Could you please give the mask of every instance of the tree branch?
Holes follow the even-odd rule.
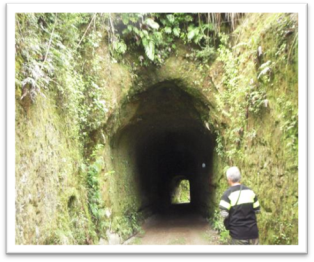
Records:
[[[81,39],[78,44],[78,47],[80,45],[85,36],[91,25],[93,21],[96,17],[96,13],[95,13],[90,22]]]
[[[57,22],[57,16],[56,14],[56,18],[52,32],[50,36],[50,37],[47,50],[45,56],[44,61],[43,59],[42,68],[47,59],[51,45],[52,41],[52,39],[54,32]]]
[[[19,22],[17,17],[16,19],[17,23],[21,37],[23,41],[24,42],[25,42],[24,37],[22,33],[21,27]]]

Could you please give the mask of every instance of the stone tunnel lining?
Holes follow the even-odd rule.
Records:
[[[212,174],[212,160],[215,137],[205,126],[198,108],[200,101],[170,82],[164,82],[139,94],[123,108],[119,111],[127,121],[116,133],[111,142],[115,156],[115,167],[119,170],[119,163],[127,162],[127,170],[118,172],[127,172],[132,178],[129,186],[135,187],[139,201],[139,211],[147,208],[155,212],[164,212],[171,209],[171,188],[172,180],[178,176],[184,176],[190,181],[191,207],[206,213],[212,193],[209,189],[209,185]]]

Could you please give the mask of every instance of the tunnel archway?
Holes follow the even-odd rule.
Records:
[[[139,210],[149,209],[154,212],[168,212],[172,207],[171,201],[172,185],[173,177],[184,176],[190,183],[190,208],[206,214],[210,200],[213,194],[209,186],[212,174],[212,162],[215,139],[214,135],[204,123],[203,116],[204,112],[208,113],[208,107],[198,98],[188,93],[173,82],[166,81],[160,83],[137,95],[120,109],[121,120],[121,126],[111,140],[115,161],[114,165],[119,169],[119,163],[126,162],[130,185],[136,190],[139,202]]]

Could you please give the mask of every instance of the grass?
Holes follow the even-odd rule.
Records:
[[[127,245],[142,245],[142,239],[139,237],[134,237],[134,239]]]
[[[179,237],[181,238],[176,238],[169,241],[168,244],[169,245],[186,245],[186,239],[183,237]]]
[[[217,245],[221,243],[219,242],[219,238],[218,234],[214,231],[208,230],[206,231],[201,233],[200,235],[202,239],[210,243],[211,244],[217,244]]]

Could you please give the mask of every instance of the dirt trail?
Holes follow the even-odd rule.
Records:
[[[219,245],[219,237],[215,231],[210,226],[207,220],[203,218],[198,214],[190,210],[185,206],[179,206],[172,208],[171,212],[161,215],[162,214],[155,215],[146,220],[143,226],[144,233],[136,235],[124,243],[130,245]]]

